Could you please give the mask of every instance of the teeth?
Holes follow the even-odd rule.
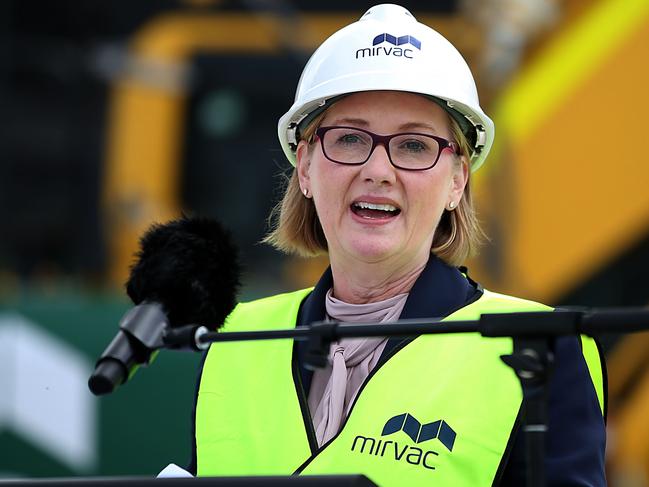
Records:
[[[366,202],[358,202],[354,205],[360,208],[367,209],[385,211],[391,211],[389,212],[397,211],[397,208],[395,206],[387,204],[377,204]]]

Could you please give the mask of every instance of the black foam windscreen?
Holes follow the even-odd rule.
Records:
[[[237,250],[228,231],[213,219],[184,216],[164,224],[154,224],[141,239],[137,260],[131,268],[130,276],[126,284],[127,294],[136,305],[145,301],[161,303],[172,327],[190,324],[201,324],[213,330],[219,328],[236,303],[236,295],[240,285],[240,268]]]

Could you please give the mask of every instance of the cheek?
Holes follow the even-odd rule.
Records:
[[[445,208],[448,197],[448,185],[446,179],[436,179],[423,184],[413,185],[409,192],[412,196],[410,201],[411,209],[411,220],[410,224],[414,226],[416,232],[420,232],[428,234],[434,232]]]
[[[345,171],[346,167],[332,167],[314,159],[310,170],[311,177],[311,186],[316,210],[323,226],[327,226],[330,220],[340,214],[347,200],[346,193],[349,187],[349,178]]]
[[[421,181],[417,181],[417,184],[411,184],[408,191],[411,195],[415,205],[421,206],[423,211],[432,212],[437,212],[440,206],[443,208],[450,190],[450,177],[440,177]]]
[[[354,177],[355,169],[351,166],[346,166],[332,163],[319,157],[313,157],[310,172],[312,185],[321,200],[326,200],[327,203],[340,203],[340,199],[345,195]],[[329,201],[335,199],[337,201]]]

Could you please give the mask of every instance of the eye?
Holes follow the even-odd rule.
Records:
[[[365,143],[364,138],[358,133],[344,133],[337,136],[336,142],[337,144],[350,146]]]
[[[400,141],[398,146],[399,150],[406,152],[413,153],[421,153],[429,151],[430,149],[425,141],[415,138],[410,138],[405,140]]]

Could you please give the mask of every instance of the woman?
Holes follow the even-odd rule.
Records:
[[[323,43],[310,60],[301,77],[293,107],[279,122],[279,136],[288,159],[296,166],[280,207],[278,223],[266,240],[283,251],[309,255],[327,252],[331,266],[314,288],[238,305],[226,323],[225,330],[285,328],[330,319],[347,322],[389,321],[402,318],[476,319],[481,313],[545,310],[543,305],[485,291],[457,267],[474,251],[481,237],[471,200],[469,177],[484,161],[494,138],[493,122],[480,109],[472,75],[458,52],[445,39],[397,5],[379,5]],[[327,367],[312,373],[304,367],[304,346],[292,342],[220,344],[212,347],[203,366],[196,407],[196,464],[198,475],[265,475],[363,473],[379,485],[524,485],[524,439],[519,427],[520,383],[499,357],[512,351],[512,340],[465,335],[427,335],[408,340],[360,339],[332,344]],[[546,469],[550,485],[605,485],[603,473],[604,440],[602,370],[593,340],[574,337],[556,341],[556,373],[552,380]]]

